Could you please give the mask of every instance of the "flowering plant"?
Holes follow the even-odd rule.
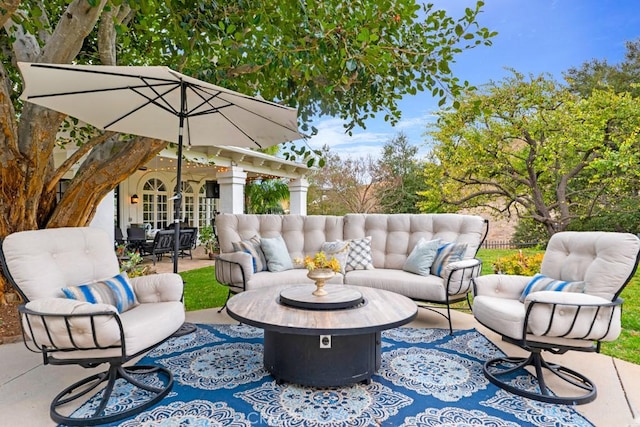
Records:
[[[328,258],[326,254],[322,251],[316,253],[313,257],[309,256],[305,256],[304,259],[296,258],[294,261],[298,264],[303,264],[305,268],[311,271],[318,269],[322,269],[327,268],[332,270],[335,272],[340,272],[341,270],[340,262],[334,257]]]
[[[538,253],[529,255],[525,254],[520,249],[518,253],[511,255],[499,258],[493,263],[493,269],[495,273],[506,274],[531,276],[539,272],[544,253]]]

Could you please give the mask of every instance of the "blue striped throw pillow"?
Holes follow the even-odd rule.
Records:
[[[232,242],[233,251],[238,251],[248,253],[252,258],[254,273],[268,270],[267,269],[267,261],[261,246],[261,237],[258,235],[254,235],[253,237],[247,240],[243,240],[238,242]]]
[[[431,274],[436,276],[443,277],[446,271],[446,268],[449,263],[455,262],[464,259],[468,244],[466,243],[444,242],[438,247],[435,258],[431,266]]]
[[[520,302],[524,302],[526,296],[533,292],[544,291],[575,292],[580,293],[584,291],[585,285],[584,281],[573,282],[569,281],[556,280],[542,274],[538,273],[529,281],[519,298]]]
[[[111,278],[87,284],[62,288],[62,291],[67,298],[96,304],[99,303],[114,305],[120,314],[132,308],[138,304],[135,294],[131,286],[126,272],[123,272]]]

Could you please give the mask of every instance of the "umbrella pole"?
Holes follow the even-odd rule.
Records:
[[[186,111],[186,84],[181,80],[181,109],[179,115],[179,127],[177,159],[177,173],[176,198],[174,202],[174,246],[173,269],[173,273],[178,273],[179,239],[182,193],[181,177],[183,140],[184,122]]]
[[[183,139],[184,121],[187,113],[186,96],[186,84],[181,80],[181,110],[179,116],[179,125],[178,148],[177,154],[178,158],[177,163],[177,179],[176,194],[174,204],[174,245],[173,272],[177,274],[178,270],[180,227],[182,195],[181,176]],[[195,325],[186,321],[173,335],[176,337],[182,336],[193,332],[197,329]],[[183,302],[184,300],[184,290],[183,292]]]

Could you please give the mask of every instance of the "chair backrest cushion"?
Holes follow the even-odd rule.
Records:
[[[552,236],[548,244],[541,266],[541,273],[549,277],[565,281],[576,282],[585,281],[584,293],[601,297],[612,300],[617,296],[635,271],[640,250],[640,240],[635,235],[628,233],[602,232],[560,232]]]
[[[7,268],[16,285],[29,301],[50,297],[65,297],[61,288],[83,284],[112,277],[119,273],[119,267],[112,240],[106,232],[100,229],[88,227],[80,228],[57,228],[17,232],[6,237],[2,243],[2,250]]]

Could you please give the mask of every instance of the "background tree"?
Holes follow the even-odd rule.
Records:
[[[423,162],[417,159],[418,147],[410,145],[406,135],[401,132],[383,146],[382,156],[377,163],[375,173],[377,177],[378,184],[375,188],[375,195],[382,213],[419,213],[417,203],[419,199],[418,192],[424,189],[424,180],[422,176]]]
[[[337,154],[329,152],[329,147],[325,146],[322,150],[326,163],[322,169],[316,171],[310,178],[310,185],[308,197],[308,214],[319,214],[342,215],[348,213],[369,213],[378,211],[378,201],[375,196],[375,187],[377,183],[376,174],[376,164],[371,156],[341,159]]]
[[[284,214],[284,210],[281,203],[289,199],[289,190],[287,184],[279,179],[265,179],[263,180],[255,180],[245,187],[246,211],[250,214]]]
[[[426,5],[419,18],[419,5],[409,0],[343,2],[338,0],[304,3],[297,2],[241,1],[214,2],[170,0],[36,0],[3,2],[0,8],[2,64],[0,68],[0,124],[3,130],[0,140],[0,238],[14,231],[46,227],[86,225],[94,214],[98,202],[121,181],[165,147],[165,142],[139,138],[128,140],[110,133],[90,133],[73,157],[57,168],[53,162],[53,150],[60,142],[55,139],[65,116],[34,105],[17,101],[22,82],[16,67],[16,61],[66,63],[148,65],[162,64],[228,88],[299,107],[303,130],[309,117],[322,113],[347,119],[347,130],[384,110],[392,123],[400,117],[396,102],[405,94],[429,89],[444,98],[449,91],[454,94],[466,85],[452,76],[449,65],[461,50],[488,43],[491,33],[475,24],[482,2],[456,20]],[[57,184],[78,161],[80,165],[60,201],[55,198]],[[306,148],[290,151],[292,157],[308,155]]]
[[[627,42],[625,56],[622,62],[618,64],[610,64],[605,60],[594,60],[586,62],[579,67],[570,68],[564,75],[568,83],[570,90],[585,98],[590,96],[594,91],[610,89],[618,93],[628,93],[636,99],[640,96],[640,43],[640,39]],[[592,216],[577,218],[571,222],[568,229],[577,230],[590,230],[627,231],[640,234],[640,209],[638,211],[640,180],[637,174],[623,173],[623,182],[615,188],[615,193],[610,193],[612,199],[608,204],[618,208],[613,210],[603,210]],[[640,151],[640,146],[637,146],[636,152]],[[633,161],[633,157],[629,160]]]
[[[640,81],[640,39],[636,39],[625,44],[626,50],[624,60],[618,64],[609,64],[606,60],[594,59],[584,63],[578,67],[572,67],[563,74],[571,90],[583,97],[588,97],[595,89],[612,89],[617,93],[628,92],[635,97],[640,96],[640,86],[637,85]]]
[[[572,220],[579,217],[592,217],[602,211],[615,211],[617,207],[613,197],[619,189],[626,187],[626,176],[634,175],[638,157],[636,146],[637,133],[640,128],[640,103],[628,93],[616,93],[612,90],[594,90],[588,98],[583,99],[558,83],[544,76],[526,78],[517,72],[498,83],[490,83],[483,90],[469,92],[460,98],[460,109],[442,111],[431,135],[435,141],[431,166],[425,169],[429,189],[422,193],[426,198],[423,208],[439,199],[440,205],[451,209],[484,206],[503,212],[513,213],[541,224],[549,236],[565,229]]]

